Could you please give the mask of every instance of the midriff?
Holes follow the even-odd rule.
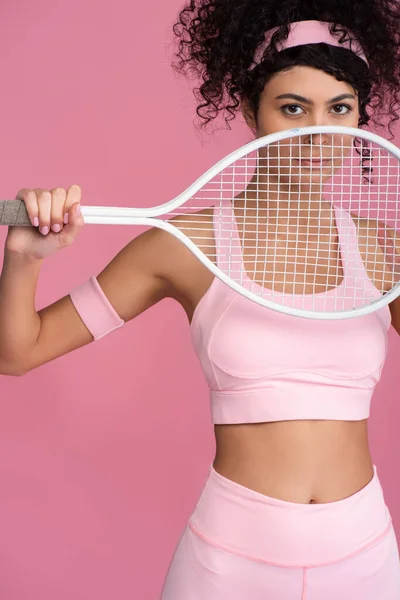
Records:
[[[324,503],[337,501],[356,493],[372,479],[374,472],[368,444],[367,419],[359,421],[302,420],[214,426],[217,447],[215,459],[213,463],[214,469],[223,476],[246,487],[268,496],[295,503]]]

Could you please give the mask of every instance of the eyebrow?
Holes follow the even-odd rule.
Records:
[[[283,94],[275,98],[278,99],[294,99],[301,102],[311,105],[315,104],[311,100],[296,94],[288,93],[290,94]],[[341,101],[345,99],[351,99],[355,100],[357,98],[352,94],[346,93],[335,97],[327,101],[326,104],[330,104]]]

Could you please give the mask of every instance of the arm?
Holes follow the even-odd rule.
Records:
[[[37,312],[35,308],[35,294],[42,261],[33,261],[27,262],[5,253],[3,269],[0,279],[0,373],[10,375],[22,375],[58,357],[68,353],[93,341],[93,337],[83,322],[68,295]],[[165,297],[174,296],[168,277],[168,256],[171,235],[158,229],[150,229],[130,242],[118,253],[98,276],[97,281],[109,301],[119,316],[126,322],[130,320]]]

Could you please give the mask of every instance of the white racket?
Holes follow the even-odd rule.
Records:
[[[82,213],[85,223],[154,226],[173,234],[216,276],[238,293],[262,306],[290,315],[318,319],[338,319],[362,316],[385,306],[400,294],[400,238],[397,233],[400,228],[398,197],[400,169],[400,152],[397,147],[376,134],[355,128],[324,126],[283,131],[254,140],[222,159],[180,195],[165,204],[149,208],[82,206]],[[31,225],[23,200],[0,201],[0,225]]]

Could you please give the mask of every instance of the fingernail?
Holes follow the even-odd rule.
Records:
[[[33,221],[34,226],[37,227],[39,226],[39,221],[38,217],[35,217]]]
[[[68,224],[69,220],[69,213],[65,213],[64,215],[64,219],[63,220],[64,224]]]
[[[44,235],[47,235],[49,231],[49,227],[48,226],[44,226],[46,227],[42,227],[39,231]]]
[[[58,232],[61,230],[61,225],[57,224],[53,225],[52,226],[52,230],[57,233]]]
[[[79,203],[76,208],[76,214],[80,215],[81,213],[81,208]]]

